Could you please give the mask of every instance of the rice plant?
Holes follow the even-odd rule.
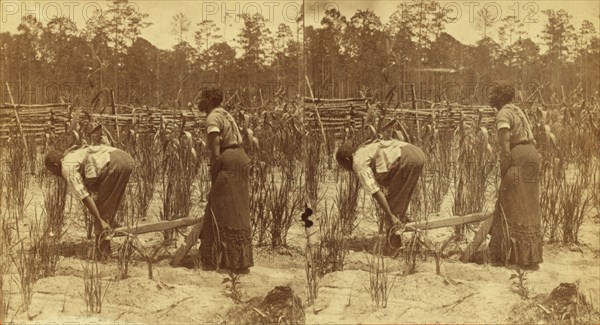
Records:
[[[510,276],[509,280],[511,280],[511,290],[516,293],[524,299],[529,299],[530,291],[527,279],[527,272],[523,272],[518,266],[516,272]]]
[[[138,197],[136,195],[138,184],[133,183],[129,182],[126,187],[123,198],[118,208],[117,213],[115,217],[115,222],[119,225],[124,224],[128,226],[132,226],[136,224],[139,220],[139,206],[137,201]]]
[[[360,189],[358,178],[352,173],[345,173],[340,176],[340,181],[337,186],[338,190],[335,202],[338,209],[339,221],[341,223],[343,235],[350,236],[357,225],[359,188]]]
[[[127,249],[132,249],[139,253],[143,257],[147,263],[148,273],[148,277],[151,281],[153,278],[153,266],[156,258],[161,252],[166,251],[168,247],[174,240],[174,239],[165,240],[151,246],[145,247],[143,246],[137,237],[133,237],[133,240],[129,242]]]
[[[586,189],[584,177],[575,177],[574,182],[566,182],[564,185],[564,193],[562,197],[561,204],[563,211],[563,216],[561,228],[563,236],[563,243],[579,243],[578,237],[580,228],[592,207],[592,196]]]
[[[594,163],[590,163],[590,154],[595,146],[591,127],[576,127],[567,113],[559,118],[560,123],[552,127],[546,124],[545,113],[541,119],[542,127],[536,128],[536,139],[540,140],[541,167],[540,204],[543,230],[546,237],[551,241],[561,241],[565,243],[578,243],[578,237],[579,229],[583,223],[586,215],[591,209],[594,203],[595,190],[588,191],[589,186],[594,185],[595,171]],[[570,111],[574,108],[566,108],[565,112]],[[557,138],[553,133],[559,134]]]
[[[488,131],[484,127],[474,130],[467,130],[465,126],[461,124],[458,131],[459,137],[456,139],[458,148],[453,172],[454,186],[454,202],[453,211],[454,215],[465,215],[482,211],[485,201],[486,188],[488,183],[487,180],[491,173],[488,162],[488,158],[490,145],[488,141]],[[456,226],[456,233],[463,235],[465,226]]]
[[[561,210],[561,207],[565,189],[565,179],[562,161],[560,158],[551,158],[548,160],[544,159],[541,166],[540,199],[540,211],[542,218],[542,226],[543,232],[550,242],[558,241],[560,227],[564,215]]]
[[[101,313],[103,302],[111,283],[110,281],[104,281],[101,276],[98,266],[96,258],[89,260],[82,264],[83,272],[84,292],[79,294],[84,300],[88,313]]]
[[[383,253],[383,248],[385,244],[385,240],[381,235],[374,247],[373,255],[367,254],[367,264],[369,267],[369,286],[368,291],[370,294],[372,302],[372,306],[376,308],[386,308],[390,294],[394,286],[396,276],[390,279],[389,271],[386,265],[387,262]]]
[[[160,192],[160,196],[162,203],[162,208],[159,217],[160,220],[171,220],[175,219],[176,213],[176,187],[178,186],[177,182],[178,166],[179,165],[177,157],[178,149],[178,141],[170,138],[166,138],[163,143],[161,153],[161,177],[162,191]],[[165,240],[172,238],[173,232],[169,230],[162,232]],[[161,136],[167,137],[162,132],[161,131]]]
[[[25,210],[27,203],[27,189],[29,178],[27,168],[27,160],[24,143],[18,139],[11,139],[11,145],[9,146],[7,164],[7,173],[5,183],[8,189],[5,193],[5,201],[7,205],[7,209],[12,212],[12,217],[21,220],[23,219]]]
[[[233,272],[229,270],[228,276],[222,280],[222,284],[224,284],[227,291],[227,296],[229,296],[233,301],[237,303],[241,303],[243,295],[242,291],[240,287],[240,279],[241,275]]]
[[[135,154],[136,162],[136,171],[133,176],[134,176],[136,186],[134,192],[134,199],[136,202],[138,217],[144,220],[147,216],[148,210],[155,191],[156,182],[159,174],[158,146],[157,145],[152,134],[142,134],[137,137]]]
[[[409,239],[405,247],[403,248],[404,250],[405,268],[406,266],[405,273],[408,274],[412,274],[416,273],[417,269],[417,257],[422,255],[422,244],[423,242],[421,238],[422,234],[421,231],[414,231],[412,235]]]
[[[336,216],[333,205],[328,211],[327,201],[319,219],[319,233],[320,241],[313,257],[318,269],[318,273],[320,277],[331,272],[342,271],[344,268],[344,263],[348,248],[347,236],[344,230],[344,223],[339,214]]]
[[[318,298],[319,282],[321,274],[320,266],[321,264],[316,255],[319,254],[320,245],[316,246],[313,244],[311,244],[310,237],[310,230],[307,229],[307,239],[306,237],[307,243],[305,254],[305,267],[306,283],[307,303],[309,306],[314,304],[315,300]]]
[[[269,177],[269,173],[272,173],[272,169],[265,164],[254,160],[252,163],[250,182],[250,208],[253,237],[259,246],[263,245],[266,243],[272,221],[270,217],[270,198],[272,186],[269,184],[268,179],[273,180]]]
[[[162,210],[160,214],[160,220],[171,220],[188,217],[192,208],[193,201],[192,196],[194,188],[194,182],[198,173],[200,164],[192,141],[191,134],[185,132],[180,139],[175,139],[167,138],[163,145],[162,154],[162,191],[161,195],[162,203]],[[163,231],[165,240],[173,238],[173,230]]]
[[[11,260],[17,271],[18,279],[17,283],[20,289],[22,306],[23,310],[28,310],[33,294],[33,287],[35,283],[39,278],[53,275],[55,270],[59,254],[59,247],[55,244],[49,235],[50,231],[47,229],[52,229],[48,220],[42,221],[35,208],[33,219],[29,222],[27,238],[22,238],[19,228],[15,227],[16,232],[18,249],[11,256]]]
[[[18,278],[17,283],[19,287],[21,295],[21,301],[23,310],[28,310],[33,294],[33,287],[37,279],[38,271],[37,272],[38,252],[37,250],[30,250],[23,241],[20,241],[20,247],[14,255],[11,255],[12,261],[17,271]]]
[[[5,183],[6,179],[6,175],[8,168],[8,162],[5,161],[4,152],[4,147],[0,145],[0,211],[5,211],[7,207],[3,205],[3,204],[5,197],[5,192],[4,194],[6,184]],[[2,214],[0,217],[4,217]]]
[[[63,229],[65,222],[65,210],[67,191],[68,193],[67,185],[63,178],[53,177],[46,180],[44,190],[44,204],[45,220],[41,229],[42,235],[36,243],[36,248],[40,250],[40,262],[39,266],[42,277],[53,276],[55,272],[59,253],[59,245],[61,244],[63,233]]]
[[[133,245],[134,238],[130,236],[126,236],[124,241],[119,246],[117,250],[118,253],[117,262],[119,273],[119,279],[125,279],[129,277],[129,268],[134,250]]]
[[[426,235],[422,236],[421,241],[424,246],[434,254],[435,261],[436,267],[436,274],[441,276],[441,265],[443,256],[446,250],[454,244],[456,243],[457,234],[455,234],[444,241],[435,243],[429,239]]]
[[[311,205],[316,207],[318,205],[320,188],[320,183],[322,176],[321,162],[322,148],[320,141],[315,141],[316,137],[309,135],[304,138],[305,155],[304,158],[304,171],[305,179],[304,184],[306,189],[305,192],[308,201]]]
[[[25,155],[27,164],[26,168],[29,175],[38,175],[38,171],[40,171],[43,163],[38,157],[38,147],[36,143],[36,139],[35,136],[28,136],[25,141],[27,142],[26,150]]]
[[[273,248],[286,247],[286,242],[287,234],[297,213],[301,209],[302,201],[301,184],[299,184],[300,176],[295,174],[293,162],[288,162],[281,170],[281,181],[276,181],[274,173],[272,173],[269,185],[269,208],[271,213],[272,219],[270,226],[271,245]]]
[[[10,298],[5,300],[4,296],[5,280],[5,276],[8,272],[11,262],[11,257],[13,253],[12,246],[12,230],[8,220],[3,216],[5,215],[0,215],[0,234],[2,237],[2,241],[0,241],[0,320],[4,321],[9,309],[10,305]]]
[[[551,242],[558,241],[560,224],[562,223],[563,214],[560,207],[564,190],[566,162],[561,151],[556,147],[555,138],[551,131],[550,126],[543,123],[547,122],[543,118],[540,122],[541,126],[535,129],[534,136],[539,140],[538,149],[541,157],[540,170],[540,211],[542,219],[542,232]]]
[[[414,220],[418,220],[422,217],[426,218],[429,214],[438,212],[451,183],[452,161],[452,142],[453,134],[452,130],[438,130],[435,125],[435,119],[432,124],[426,128],[425,136],[423,140],[419,145],[424,152],[427,158],[420,180],[415,191],[414,202],[411,206],[411,213],[414,217]]]

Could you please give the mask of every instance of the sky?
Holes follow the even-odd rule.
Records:
[[[585,18],[593,22],[597,30],[600,25],[600,1],[594,0],[572,1],[568,0],[562,1],[551,0],[539,1],[517,1],[513,0],[501,1],[477,1],[468,0],[464,1],[439,1],[442,6],[453,11],[449,16],[454,20],[446,25],[446,32],[465,44],[473,44],[481,38],[481,32],[476,29],[476,12],[485,7],[498,22],[492,27],[492,37],[497,39],[496,29],[500,24],[502,18],[513,15],[521,18],[530,37],[535,38],[541,33],[547,20],[542,11],[548,9],[557,10],[564,9],[573,16],[571,22],[577,30]],[[307,2],[305,12],[307,23],[315,21],[318,14],[323,12],[323,7],[335,5],[341,13],[349,19],[358,9],[363,10],[368,9],[374,11],[381,19],[384,24],[388,22],[390,15],[395,12],[400,4],[410,4],[414,1],[391,1],[387,0],[379,1],[357,1],[351,0],[334,2],[321,0],[319,1]]]
[[[214,20],[220,28],[225,41],[233,41],[243,26],[239,14],[260,12],[270,22],[266,25],[274,32],[280,23],[287,23],[295,34],[296,28],[295,20],[303,2],[294,0],[286,1],[267,0],[263,1],[243,1],[221,0],[209,1],[149,0],[133,1],[129,2],[140,11],[149,15],[147,21],[152,22],[151,26],[143,30],[141,35],[161,49],[171,48],[176,42],[176,38],[171,32],[171,21],[173,16],[182,12],[192,21],[191,30],[186,36],[188,42],[193,43],[193,33],[197,28],[196,24],[204,20]],[[595,0],[563,1],[552,0],[536,1],[453,1],[445,0],[439,2],[445,7],[452,10],[451,16],[454,20],[446,25],[446,32],[465,44],[473,44],[481,38],[481,32],[476,29],[475,15],[477,11],[485,7],[493,14],[497,21],[509,15],[516,15],[525,22],[525,29],[534,40],[541,33],[547,18],[541,11],[548,9],[566,9],[573,17],[571,21],[577,30],[584,19],[592,21],[598,30],[600,23],[600,1]],[[32,14],[46,24],[55,15],[71,17],[79,27],[83,27],[86,20],[92,17],[96,8],[106,9],[106,1],[74,1],[0,0],[0,32],[8,31],[14,33],[23,15]],[[413,2],[409,0],[358,1],[352,0],[333,1],[321,0],[306,0],[304,4],[305,24],[318,27],[324,12],[329,8],[336,8],[349,19],[358,10],[373,10],[385,24],[399,4]],[[497,38],[496,29],[499,25],[499,21],[492,29],[492,37]]]

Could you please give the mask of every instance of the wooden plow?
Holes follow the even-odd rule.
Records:
[[[455,216],[448,218],[444,218],[431,220],[427,221],[411,222],[404,225],[403,226],[407,231],[424,230],[449,227],[468,224],[482,221],[487,219],[491,217],[492,212],[481,212],[462,216]]]
[[[186,237],[183,245],[177,249],[170,264],[172,266],[179,266],[192,247],[198,240],[203,224],[203,217],[198,218],[184,218],[173,220],[160,221],[143,224],[133,227],[125,226],[114,229],[110,232],[108,238],[111,239],[114,237],[129,236],[175,229],[183,227],[193,226],[192,230]]]
[[[482,222],[474,237],[473,241],[469,243],[467,247],[463,252],[460,258],[461,262],[468,262],[473,255],[478,249],[485,239],[491,227],[493,218],[492,219],[493,212],[481,212],[462,216],[455,216],[427,221],[411,222],[401,226],[395,231],[418,231],[441,228],[463,225],[478,222]]]

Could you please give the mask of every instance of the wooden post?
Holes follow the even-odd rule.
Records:
[[[415,85],[411,84],[411,92],[412,108],[415,112],[415,120],[417,131],[417,136],[420,140],[421,139],[420,130],[420,126],[418,118],[416,102],[416,99],[414,86]]]
[[[412,109],[415,110],[417,109],[416,105],[416,101],[414,85],[412,83],[411,86],[411,95]]]
[[[28,150],[26,139],[24,134],[20,120],[17,106],[14,101],[9,84],[6,81],[6,85],[7,89],[11,102],[13,106],[14,112],[15,117],[17,126],[22,139],[25,151],[27,152]]]
[[[118,113],[117,108],[115,104],[115,100],[114,91],[115,90],[111,89],[110,92],[111,99],[112,113],[115,117],[115,122],[114,120],[115,125],[116,139],[119,143],[120,141],[120,127],[119,129],[118,121],[116,117]]]
[[[191,249],[194,244],[196,244],[202,230],[203,224],[203,220],[202,220],[195,224],[191,231],[185,239],[184,245],[180,246],[177,250],[170,264],[170,265],[174,267],[179,266],[181,262],[185,257]]]
[[[321,119],[320,114],[318,110],[317,104],[315,102],[314,94],[308,78],[308,76],[306,76],[307,85],[308,85],[310,93],[311,93],[311,97],[315,106],[315,110],[317,119],[321,132],[323,139],[323,141],[326,141],[327,139],[323,124]]]
[[[464,263],[468,263],[471,259],[471,258],[477,251],[481,245],[485,240],[489,231],[490,231],[492,224],[493,218],[488,218],[483,222],[478,230],[475,235],[472,242],[468,244],[466,248],[463,252],[459,260]]]

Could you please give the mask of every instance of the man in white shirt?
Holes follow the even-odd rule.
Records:
[[[385,213],[384,220],[384,227],[388,236],[395,223],[397,217],[403,224],[409,221],[406,216],[406,212],[426,159],[422,149],[408,143],[393,139],[391,140],[379,140],[361,145],[357,148],[351,144],[343,144],[336,153],[336,160],[341,167],[356,174],[365,192],[373,197]],[[380,189],[380,186],[388,189],[385,196]]]
[[[105,145],[95,145],[93,146],[85,146],[69,150],[64,154],[55,150],[50,150],[45,157],[45,165],[53,174],[64,178],[72,195],[83,203],[94,218],[94,229],[96,237],[96,247],[104,257],[111,256],[110,241],[104,239],[103,233],[115,226],[115,217],[119,206],[123,198],[127,184],[134,167],[133,158],[127,153],[119,149]],[[96,198],[91,198],[94,193]]]

